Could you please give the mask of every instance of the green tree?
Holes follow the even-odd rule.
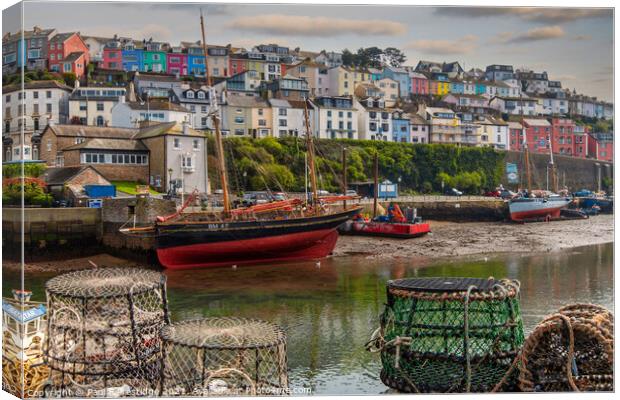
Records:
[[[406,56],[399,49],[392,47],[388,47],[383,51],[385,60],[387,64],[393,67],[400,67],[406,60]]]
[[[66,85],[71,86],[69,87],[74,87],[76,82],[77,78],[76,74],[72,72],[69,72],[61,74]]]

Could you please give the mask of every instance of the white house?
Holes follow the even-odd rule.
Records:
[[[479,125],[480,141],[481,145],[485,145],[493,147],[497,149],[508,149],[508,124],[502,120],[494,118],[490,116],[486,116],[481,118],[477,123]]]
[[[4,146],[3,161],[9,161],[23,159],[27,160],[38,159],[39,155],[32,153],[37,150],[32,148],[32,137],[41,134],[49,122],[60,123],[67,123],[68,117],[68,99],[72,88],[53,80],[47,81],[32,81],[24,84],[24,91],[21,91],[21,84],[8,85],[3,87],[2,94],[4,124],[3,129]],[[24,131],[24,143],[21,142],[21,136],[22,126]]]
[[[381,79],[374,81],[375,86],[377,86],[381,92],[381,97],[384,99],[386,107],[393,107],[399,97],[399,84],[396,80],[386,77]]]
[[[370,97],[354,101],[355,107],[359,109],[358,116],[359,139],[366,140],[372,140],[393,141],[392,134],[392,111],[385,108],[385,101],[381,98],[375,98]]]
[[[417,114],[410,114],[411,143],[429,143],[429,139],[430,127],[428,122],[421,116]]]
[[[173,94],[172,98],[174,103],[180,104],[180,106],[188,110],[191,114],[191,118],[190,125],[196,129],[212,129],[212,118],[208,115],[211,105],[211,101],[209,91],[209,87],[200,83],[196,84],[185,82],[180,86],[176,86],[171,89]],[[216,88],[215,95],[222,105],[225,96],[221,90],[219,96]],[[222,110],[221,106],[219,110],[220,118]]]
[[[273,135],[278,137],[297,136],[303,135],[306,130],[304,112],[304,102],[300,101],[276,99],[268,99],[272,109],[272,119]],[[313,121],[315,110],[308,105],[308,111],[309,121]]]
[[[112,126],[112,109],[116,104],[125,102],[126,90],[124,87],[91,86],[80,88],[78,84],[69,98],[69,122],[75,122],[79,121],[83,125]]]
[[[354,105],[352,96],[322,96],[311,100],[310,103],[314,111],[312,118],[311,131],[319,138],[346,139],[359,139],[358,132],[358,110]]]
[[[523,115],[537,115],[537,99],[525,96],[521,97],[508,97],[494,96],[489,102],[489,107],[499,111],[502,113],[507,113],[513,115],[520,115],[523,109]]]
[[[179,123],[188,122],[191,127],[192,117],[192,113],[187,109],[179,105],[166,100],[156,99],[152,99],[143,102],[139,101],[134,102],[130,101],[116,104],[112,109],[112,126],[129,128],[134,127],[138,127],[143,121],[152,122],[175,122]]]

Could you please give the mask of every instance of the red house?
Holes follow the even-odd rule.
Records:
[[[552,137],[552,125],[546,119],[524,118],[523,123],[525,134],[525,139],[529,151],[538,153],[549,154],[549,141]]]
[[[48,63],[50,71],[65,73],[71,72],[75,73],[78,78],[82,77],[90,60],[88,47],[77,32],[71,32],[58,34],[51,38],[48,45]]]
[[[575,135],[575,123],[571,119],[561,118],[552,118],[551,122],[552,128],[552,142],[553,152],[558,154],[565,155],[583,157],[585,158],[585,148],[581,148],[581,154],[577,154],[575,151],[575,145],[577,141],[577,137]],[[579,139],[582,140],[581,136]]]
[[[589,157],[594,159],[606,161],[613,162],[613,153],[614,149],[613,138],[613,133],[589,133],[587,138],[588,146],[588,153]]]
[[[122,52],[121,41],[116,40],[108,42],[104,47],[103,52],[103,57],[102,68],[110,70],[123,70],[122,56]]]
[[[229,71],[231,72],[231,76],[233,76],[243,72],[247,71],[248,67],[248,58],[247,54],[231,54],[229,58]]]
[[[188,75],[188,57],[187,53],[183,53],[180,47],[176,47],[171,50],[173,51],[166,54],[166,69],[167,73],[182,76]]]

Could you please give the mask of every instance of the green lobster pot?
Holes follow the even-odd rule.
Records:
[[[404,392],[487,392],[497,390],[512,390],[516,377],[511,366],[524,341],[523,328],[519,305],[519,282],[515,280],[506,280],[463,278],[419,278],[388,281],[387,290],[387,305],[381,317],[380,335],[375,340],[375,346],[381,349],[382,368],[381,379],[388,386]]]

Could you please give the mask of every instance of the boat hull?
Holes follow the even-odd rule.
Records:
[[[378,236],[400,238],[413,238],[422,236],[430,232],[430,225],[427,223],[418,223],[414,224],[404,223],[371,222],[357,221],[347,222],[346,231],[347,234],[355,235]]]
[[[552,218],[550,219],[559,218],[561,209],[567,206],[572,201],[567,198],[548,199],[538,198],[528,198],[526,199],[522,199],[512,200],[509,204],[510,219],[518,222],[545,218],[543,219]]]
[[[170,269],[179,269],[202,268],[302,260],[323,258],[332,252],[336,244],[338,236],[337,227],[357,213],[359,209],[323,216],[285,220],[196,224],[190,225],[170,224],[158,227],[158,233],[156,241],[158,259],[163,266]]]

